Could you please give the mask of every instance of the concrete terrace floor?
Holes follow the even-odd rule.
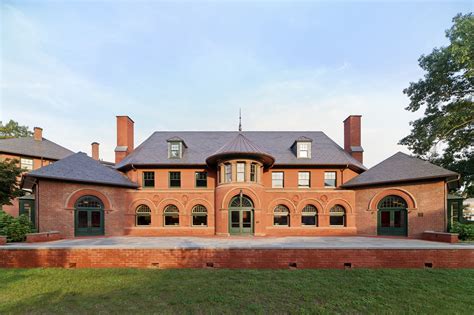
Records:
[[[0,247],[0,249],[38,249],[48,248],[52,249],[65,248],[75,249],[86,248],[140,249],[144,248],[157,249],[467,249],[474,250],[474,243],[467,243],[451,244],[413,239],[395,238],[367,237],[360,236],[354,237],[242,237],[137,237],[124,236],[120,237],[102,237],[69,239],[40,243],[10,243]]]

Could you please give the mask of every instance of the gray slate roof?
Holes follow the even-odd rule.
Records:
[[[133,183],[124,175],[120,172],[110,167],[104,165],[100,162],[91,158],[85,153],[79,152],[51,164],[32,171],[26,175],[27,177],[42,178],[69,181],[89,183],[115,186],[130,187],[136,188],[137,184]]]
[[[214,155],[218,154],[231,153],[248,153],[269,154],[264,152],[260,147],[251,141],[241,133],[238,133],[236,137],[227,143],[215,152],[214,151]]]
[[[239,132],[227,131],[188,131],[170,132],[155,132],[129,155],[115,166],[121,168],[128,165],[205,165],[208,157],[214,154],[237,136]],[[259,149],[274,157],[276,165],[350,165],[362,170],[366,169],[362,164],[351,156],[325,134],[319,131],[249,131],[242,133],[245,137],[256,145]],[[303,136],[312,140],[312,148],[311,159],[297,159],[292,147],[295,141]],[[168,159],[168,139],[172,137],[179,137],[189,146],[184,150],[182,159]]]
[[[59,160],[68,156],[75,153],[51,141],[44,138],[42,141],[35,140],[33,137],[21,137],[19,138],[0,139],[0,152],[9,153],[19,155],[29,156],[33,157],[44,158],[55,160]]]
[[[398,152],[392,156],[359,175],[341,186],[344,187],[353,187],[396,182],[414,181],[416,180],[454,177],[459,174],[445,169],[418,158],[412,157],[402,152]]]

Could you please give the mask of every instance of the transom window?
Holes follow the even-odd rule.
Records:
[[[177,188],[181,187],[181,172],[169,172],[169,186],[172,187],[177,187]]]
[[[309,188],[310,186],[310,172],[304,171],[306,172],[299,172],[298,175],[298,186],[301,188]]]
[[[310,158],[311,156],[310,151],[311,153],[311,143],[307,142],[299,142],[297,146],[298,150],[297,157],[300,158]]]
[[[77,201],[75,207],[80,209],[81,208],[94,208],[101,209],[103,208],[103,204],[100,199],[94,196],[83,196]]]
[[[289,224],[289,209],[285,205],[279,204],[281,205],[277,205],[274,209],[274,225],[277,226],[288,226]]]
[[[169,205],[165,207],[164,212],[164,225],[167,226],[179,226],[179,209],[174,205]]]
[[[344,207],[340,205],[334,205],[330,210],[330,225],[333,226],[345,226],[346,222],[346,212]]]
[[[20,161],[20,166],[21,168],[29,171],[33,170],[33,166],[34,164],[33,159],[25,158],[21,158]]]
[[[207,209],[205,206],[201,205],[197,205],[193,207],[192,212],[192,225],[195,226],[207,226],[207,217],[208,217],[207,213]]]
[[[240,196],[240,195],[232,198],[232,199],[229,206],[231,208],[253,208],[253,203],[251,200],[251,199],[244,195]]]
[[[282,172],[272,172],[272,188],[283,188],[284,186],[284,173]]]
[[[148,188],[154,188],[155,184],[155,173],[153,172],[143,172],[143,187]]]
[[[405,209],[408,207],[406,201],[402,198],[398,196],[392,195],[386,197],[379,203],[378,207],[379,209],[394,208],[401,208]]]
[[[257,180],[257,164],[253,163],[251,163],[250,168],[250,181],[252,182],[256,182]]]
[[[317,208],[313,205],[307,205],[303,208],[302,213],[302,225],[307,226],[317,226],[318,222],[317,217]]]
[[[336,187],[336,172],[330,171],[332,172],[325,172],[324,175],[324,186],[327,187]]]
[[[246,164],[243,162],[239,162],[236,164],[237,168],[237,182],[244,182],[245,180],[245,168]]]
[[[225,182],[231,182],[232,180],[232,165],[227,163],[227,164],[224,165],[225,177]]]
[[[171,158],[178,158],[178,159],[182,157],[182,152],[181,148],[182,146],[180,142],[170,142],[169,149],[170,147],[169,156]]]
[[[196,184],[195,182],[196,187],[203,187],[203,188],[207,187],[207,172],[197,172],[196,171],[195,176]]]
[[[136,209],[136,226],[147,226],[151,224],[151,209],[146,205],[139,205]]]

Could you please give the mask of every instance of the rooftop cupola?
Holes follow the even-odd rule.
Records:
[[[258,146],[253,142],[243,135],[240,131],[234,138],[219,149],[212,155],[205,160],[208,165],[215,165],[221,161],[240,158],[245,159],[252,159],[261,162],[265,167],[269,167],[273,165],[275,161],[274,157],[267,153]]]

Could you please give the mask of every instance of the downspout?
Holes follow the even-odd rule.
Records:
[[[444,203],[445,207],[444,212],[444,224],[446,230],[447,228],[448,219],[447,216],[447,204],[448,200],[447,199],[448,189],[448,185],[450,182],[459,181],[461,177],[460,173],[459,175],[458,173],[457,178],[450,180],[446,181],[444,187],[444,192],[445,198]],[[462,212],[462,209],[461,210]]]

